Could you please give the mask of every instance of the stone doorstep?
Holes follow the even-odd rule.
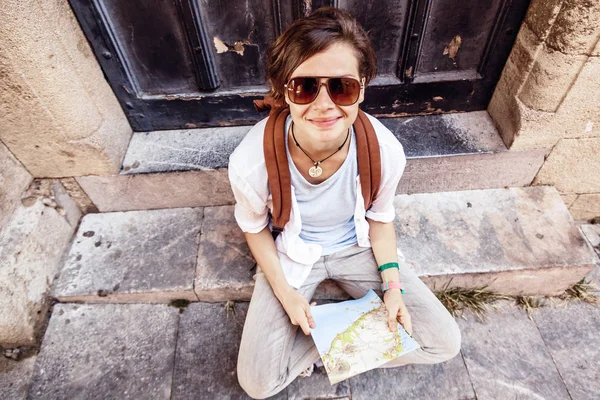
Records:
[[[227,176],[227,165],[229,156],[251,127],[222,127],[216,128],[134,133],[119,176],[81,176],[76,180],[101,212],[188,207],[216,206],[233,204],[234,200]],[[414,117],[380,119],[403,145],[407,158],[407,166],[397,193],[423,193],[521,186],[529,185],[544,161],[546,150],[507,151],[486,111],[475,112]]]
[[[488,288],[511,295],[556,295],[580,280],[593,268],[596,257],[583,238],[556,190],[548,187],[531,187],[520,189],[502,189],[396,196],[398,244],[405,255],[408,264],[434,291],[447,287]],[[234,219],[232,205],[199,209],[174,209],[91,214],[84,218],[54,291],[54,296],[63,302],[165,302],[176,299],[209,302],[250,299],[253,288],[254,261],[244,238]],[[318,290],[314,298],[342,300],[349,297],[333,282],[325,281]],[[169,265],[171,275],[165,274],[165,265]]]

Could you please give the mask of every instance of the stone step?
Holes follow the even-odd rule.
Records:
[[[396,197],[398,245],[405,255],[408,264],[434,291],[446,287],[488,287],[499,292],[516,295],[557,295],[586,275],[593,268],[596,258],[594,252],[586,242],[555,189],[548,187],[494,189],[428,194],[400,195]],[[132,211],[88,215],[84,217],[54,290],[54,295],[60,302],[165,302],[177,299],[214,302],[232,300],[249,300],[253,289],[253,259],[244,238],[233,217],[233,206]],[[319,287],[315,299],[342,299],[348,297],[333,282],[327,281]]]
[[[76,179],[101,212],[225,205],[234,203],[227,176],[227,165],[229,156],[251,127],[242,126],[168,131],[143,132],[134,134],[123,163],[121,174],[112,176],[85,176]],[[507,151],[486,110],[475,112],[399,118],[386,118],[380,119],[403,145],[408,160],[406,170],[398,188],[398,194],[528,186],[532,181],[544,160],[545,150]]]
[[[102,399],[113,398],[136,399],[249,399],[237,382],[236,363],[248,303],[199,303],[191,304],[183,311],[161,304],[56,304],[37,360],[8,365],[9,370],[3,369],[0,358],[0,388],[5,399],[21,399],[28,385],[27,399]],[[462,354],[444,363],[433,365],[410,365],[395,369],[375,369],[330,386],[323,369],[318,369],[309,378],[298,378],[284,390],[269,399],[386,399],[397,398],[434,400],[529,398],[534,399],[596,399],[600,389],[598,349],[600,338],[596,333],[600,327],[600,309],[584,302],[542,308],[533,312],[531,318],[521,309],[504,301],[497,311],[490,311],[483,322],[469,314],[458,320],[462,335]],[[16,374],[18,368],[31,383],[23,384],[23,377]]]

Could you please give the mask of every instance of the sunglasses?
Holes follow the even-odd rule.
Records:
[[[325,85],[330,98],[336,104],[340,106],[349,106],[355,104],[358,100],[360,96],[360,90],[365,87],[356,79],[344,77],[297,77],[291,79],[283,86],[287,91],[289,99],[295,104],[304,105],[313,102],[318,96],[321,86]],[[320,82],[323,78],[328,80],[324,83]]]

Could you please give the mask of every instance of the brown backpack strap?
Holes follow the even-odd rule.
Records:
[[[259,111],[271,110],[265,128],[263,146],[270,191],[272,196],[273,205],[272,216],[272,232],[275,240],[289,221],[291,212],[291,179],[285,144],[285,123],[290,110],[269,98],[262,101],[254,101],[255,105]],[[358,158],[358,168],[366,211],[371,206],[377,195],[381,179],[381,162],[379,146],[375,130],[365,113],[359,110],[357,119],[354,125]]]
[[[289,112],[289,108],[277,107],[270,107],[271,111],[265,128],[263,146],[269,185],[273,203],[272,220],[274,239],[279,234],[290,219],[291,207],[291,180],[285,144],[285,123]]]
[[[381,159],[378,140],[376,133],[372,124],[365,113],[360,109],[354,125],[358,158],[358,170],[360,178],[362,193],[365,204],[365,210],[369,209],[376,198],[380,186],[381,178]]]

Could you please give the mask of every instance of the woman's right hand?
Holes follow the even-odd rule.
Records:
[[[284,291],[281,296],[278,296],[281,303],[284,309],[288,315],[292,324],[298,326],[300,326],[305,335],[310,335],[310,328],[315,328],[316,326],[311,314],[310,306],[306,298],[297,291],[290,287],[289,289]],[[311,304],[315,305],[316,303]]]

